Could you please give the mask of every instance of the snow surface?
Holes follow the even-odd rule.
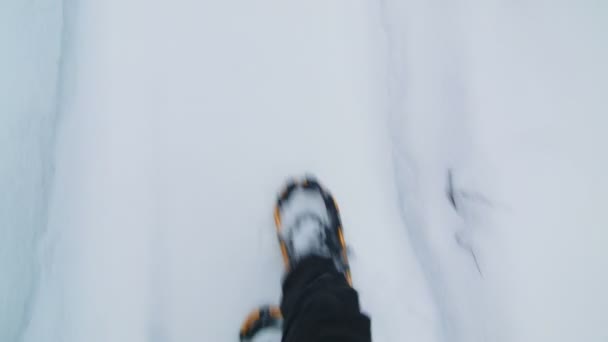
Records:
[[[29,321],[42,264],[46,258],[39,254],[40,241],[44,240],[51,176],[55,119],[55,104],[58,75],[58,63],[60,51],[61,7],[52,1],[0,1],[0,342],[10,342],[19,340]]]
[[[608,288],[608,219],[606,214],[608,187],[605,176],[608,169],[607,139],[608,49],[608,6],[599,2],[546,2],[468,1],[460,2],[397,1],[385,3],[385,20],[391,48],[389,72],[391,79],[390,111],[397,183],[404,218],[438,308],[444,341],[608,341],[605,309],[608,305],[608,295],[603,289]],[[446,192],[451,193],[456,205],[447,200]]]
[[[17,302],[35,302],[25,319],[1,316],[0,326],[15,327],[9,336],[23,336],[22,341],[234,341],[242,318],[256,305],[279,302],[282,264],[271,219],[276,192],[287,176],[313,172],[330,188],[340,204],[347,242],[351,245],[353,278],[364,310],[371,315],[374,341],[608,341],[605,309],[608,305],[608,240],[606,208],[608,157],[606,146],[608,75],[607,6],[597,1],[493,1],[351,0],[290,2],[269,0],[235,1],[65,0],[57,112],[59,120],[55,136],[54,152],[33,152],[55,161],[50,203],[33,216],[47,222],[45,238],[18,235],[19,226],[0,230],[16,242],[42,243],[42,253],[12,250],[26,258],[37,255],[41,266],[36,296],[22,292]],[[36,133],[24,138],[8,136],[2,151],[23,152],[21,141],[38,141]],[[37,183],[13,168],[1,177],[2,184]],[[18,165],[19,158],[1,156],[6,165]],[[22,112],[8,111],[4,120],[14,120]],[[29,278],[10,274],[8,279],[27,282]],[[42,166],[32,172],[41,177],[48,173]],[[25,193],[18,187],[12,187],[8,196]],[[2,299],[12,285],[0,287]],[[9,258],[2,255],[0,265],[10,265]],[[31,101],[54,109],[54,103]],[[51,62],[43,70],[55,70]]]
[[[280,232],[280,238],[286,242],[290,257],[290,259],[297,261],[307,256],[316,255],[327,257],[333,256],[325,241],[327,241],[326,227],[332,227],[332,220],[329,216],[324,197],[321,192],[299,189],[295,189],[289,196],[287,201],[283,202],[280,208],[280,217],[281,221]]]

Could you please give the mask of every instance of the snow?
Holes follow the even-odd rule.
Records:
[[[281,225],[279,226],[280,230],[280,238],[285,241],[290,254],[295,261],[312,254],[327,257],[331,257],[331,251],[324,242],[328,240],[325,227],[332,227],[332,220],[330,219],[323,195],[319,192],[313,192],[301,189],[295,189],[289,196],[288,200],[281,205],[280,212]]]
[[[39,241],[45,237],[45,228],[52,168],[53,139],[55,123],[54,113],[58,72],[57,66],[60,49],[61,7],[51,1],[0,1],[0,341],[17,341],[27,325],[33,304],[41,266],[39,260]]]
[[[608,297],[602,289],[608,285],[607,224],[605,212],[607,189],[604,175],[607,168],[605,128],[608,122],[604,97],[608,89],[607,44],[605,30],[606,7],[588,2],[576,4],[532,2],[466,1],[461,3],[410,1],[386,3],[392,68],[399,73],[392,78],[391,109],[397,185],[401,193],[403,215],[439,309],[444,341],[605,341],[608,335],[602,312],[608,304]],[[455,201],[455,209],[446,195],[450,187]]]
[[[374,341],[605,341],[608,337],[603,312],[608,305],[608,270],[606,204],[608,159],[605,148],[608,43],[604,34],[606,7],[596,2],[545,2],[384,0],[376,3],[359,0],[284,2],[270,0],[206,2],[178,0],[172,2],[64,0],[58,106],[54,102],[54,45],[41,34],[23,38],[43,42],[40,69],[47,71],[43,97],[27,97],[35,82],[24,83],[18,91],[28,100],[18,106],[4,101],[2,122],[17,123],[2,132],[2,162],[12,166],[0,179],[10,196],[23,196],[12,219],[36,219],[40,224],[23,223],[46,234],[23,234],[19,225],[0,230],[11,238],[0,247],[21,241],[31,247],[1,254],[0,265],[11,265],[9,256],[19,256],[36,276],[10,273],[11,284],[0,287],[0,298],[11,298],[12,288],[30,287],[8,304],[17,307],[32,302],[22,318],[0,311],[0,327],[12,327],[6,340],[41,341],[234,341],[242,318],[257,305],[279,302],[283,266],[271,217],[276,194],[288,176],[312,173],[319,177],[339,201],[351,257],[354,285],[359,290],[363,309],[371,315]],[[19,65],[13,75],[17,80],[38,62],[2,59],[1,68]],[[48,177],[51,157],[56,165],[48,203],[37,179]],[[13,128],[26,123],[46,123],[22,138]],[[8,212],[9,200],[0,201],[1,212]],[[15,154],[42,155],[21,161]],[[45,4],[59,21],[59,8]],[[33,186],[25,193],[14,180]],[[52,118],[45,111],[58,115],[57,131]],[[28,112],[25,102],[41,106]],[[7,32],[19,32],[16,20]],[[37,257],[41,271],[32,265]]]

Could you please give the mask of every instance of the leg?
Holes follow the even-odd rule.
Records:
[[[338,272],[332,259],[315,256],[311,256],[300,261],[292,272],[287,275],[283,285],[283,296],[281,307],[284,318],[283,342],[371,342],[370,318],[360,312],[358,294],[353,288],[349,286],[343,273]]]

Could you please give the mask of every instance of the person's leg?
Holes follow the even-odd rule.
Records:
[[[337,271],[332,259],[316,256],[311,256],[300,261],[295,268],[287,276],[283,285],[283,296],[281,306],[284,322],[283,342],[371,342],[371,336],[370,319],[360,311],[358,296],[357,292],[349,285],[343,273]]]

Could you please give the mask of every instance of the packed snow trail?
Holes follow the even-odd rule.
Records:
[[[382,111],[384,70],[378,9],[365,1],[313,1],[290,3],[277,1],[161,2],[115,1],[67,1],[60,125],[57,147],[56,176],[49,228],[57,235],[53,269],[47,271],[39,309],[27,335],[30,341],[234,341],[241,321],[254,306],[279,302],[282,263],[273,228],[272,209],[276,193],[287,177],[308,172],[316,174],[334,193],[344,214],[345,235],[353,250],[352,267],[355,286],[360,289],[362,306],[373,318],[373,337],[378,341],[405,340],[434,341],[434,312],[420,271],[399,216],[387,129]]]

